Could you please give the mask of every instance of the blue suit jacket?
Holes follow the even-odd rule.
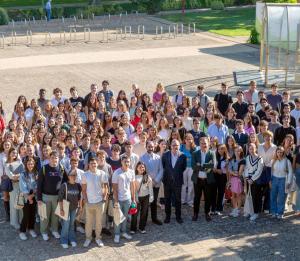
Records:
[[[183,172],[185,171],[187,164],[187,159],[185,155],[181,154],[178,158],[174,167],[175,168],[172,167],[171,152],[172,151],[168,151],[163,154],[162,159],[162,163],[164,171],[163,172],[163,178],[162,180],[165,186],[174,186],[178,187],[182,186],[183,182]]]

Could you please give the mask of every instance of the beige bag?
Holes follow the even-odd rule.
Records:
[[[55,214],[64,220],[66,220],[67,222],[69,215],[69,207],[70,203],[67,200],[67,183],[65,183],[66,189],[66,194],[65,198],[62,203],[63,203],[64,216],[63,214],[63,217],[60,213],[60,205],[58,202],[55,212]]]
[[[250,216],[254,214],[253,202],[251,192],[251,185],[249,185],[248,192],[246,196],[245,202],[244,205],[244,216],[246,216],[250,215]]]
[[[22,193],[19,191],[15,198],[14,207],[16,209],[23,209],[25,201],[25,199]]]

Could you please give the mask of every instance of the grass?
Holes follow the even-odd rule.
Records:
[[[196,23],[196,27],[201,30],[227,36],[245,36],[249,37],[251,29],[255,26],[255,8],[246,8],[244,9],[225,10],[219,11],[208,11],[196,13],[177,14],[163,15],[162,18],[174,22],[181,22],[185,24],[192,23]]]
[[[41,1],[43,0],[0,0],[0,7],[5,7],[5,8],[9,7],[24,6],[41,6],[44,1],[44,5],[47,1],[48,0]],[[88,3],[88,0],[52,0],[52,5],[59,4],[71,4],[84,3]]]

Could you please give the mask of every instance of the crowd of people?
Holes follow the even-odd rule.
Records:
[[[115,244],[120,243],[120,237],[130,240],[136,232],[146,233],[148,214],[150,208],[152,223],[158,226],[170,223],[173,206],[177,223],[182,224],[181,206],[186,205],[191,208],[191,219],[186,222],[197,222],[202,201],[206,221],[210,222],[214,215],[224,215],[224,202],[231,200],[232,209],[229,214],[233,219],[243,215],[253,222],[262,214],[278,219],[283,219],[287,201],[294,201],[294,210],[299,216],[300,210],[300,145],[300,98],[291,100],[289,92],[278,93],[278,85],[272,84],[270,93],[266,94],[263,90],[258,91],[255,82],[251,81],[247,91],[238,90],[235,97],[230,96],[226,83],[221,83],[221,88],[214,97],[208,97],[202,85],[198,86],[194,98],[186,95],[183,86],[178,86],[176,94],[171,97],[160,82],[152,95],[142,91],[136,84],[132,84],[132,93],[127,94],[121,89],[116,96],[109,87],[109,82],[105,80],[100,88],[92,83],[89,94],[82,98],[75,87],[71,87],[69,95],[63,94],[61,89],[55,87],[52,98],[48,99],[46,89],[40,89],[38,98],[28,101],[23,94],[18,97],[12,115],[8,115],[0,102],[0,163],[1,191],[7,221],[18,231],[21,240],[26,240],[28,236],[37,237],[36,228],[38,223],[40,233],[44,241],[49,240],[49,234],[58,239],[63,248],[77,246],[76,233],[85,233],[84,247],[88,247],[94,237],[98,246],[103,247],[102,234],[113,235]],[[158,219],[158,207],[165,211],[164,221]]]

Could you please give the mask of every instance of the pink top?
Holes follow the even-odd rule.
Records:
[[[155,103],[155,104],[160,102],[162,98],[163,93],[157,91],[153,93],[153,103]]]
[[[253,133],[256,133],[254,126],[245,126],[244,129],[245,132],[249,135]]]

